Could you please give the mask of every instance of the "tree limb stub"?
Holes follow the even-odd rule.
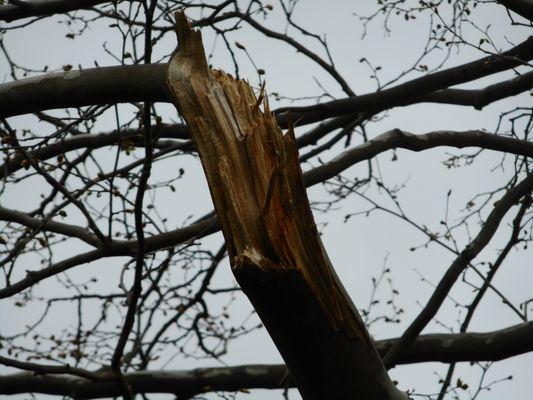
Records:
[[[187,123],[197,147],[224,235],[234,275],[254,306],[288,366],[304,399],[395,399],[406,398],[391,383],[373,343],[358,313],[336,275],[322,245],[311,211],[303,183],[293,130],[283,134],[270,111],[266,96],[259,102],[247,82],[236,80],[222,71],[210,70],[207,64],[200,32],[192,30],[184,14],[176,13],[179,48],[169,65],[168,84],[177,108]]]

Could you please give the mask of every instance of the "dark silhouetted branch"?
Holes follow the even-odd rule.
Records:
[[[402,148],[414,151],[420,151],[440,146],[448,146],[460,148],[471,146],[512,153],[529,157],[533,157],[533,143],[512,138],[490,134],[482,131],[453,132],[441,131],[420,135],[416,135],[396,129],[385,133],[366,143],[346,151],[331,161],[318,167],[312,169],[303,174],[305,185],[309,187],[332,178],[356,163],[370,159],[385,151],[397,148]],[[147,237],[147,253],[179,245],[186,241],[211,234],[219,230],[217,217],[211,217],[195,223],[187,227]],[[96,237],[86,229],[50,220],[45,223],[41,220],[29,216],[18,211],[0,209],[0,219],[20,223],[31,228],[38,227],[42,229],[77,237],[91,244]],[[0,298],[17,293],[46,278],[73,267],[80,263],[60,262],[42,270],[34,272],[17,284],[0,290]],[[115,256],[134,256],[136,252],[136,240],[123,241],[113,240],[108,243],[106,253],[100,252],[92,261],[106,255]]]
[[[509,50],[498,55],[493,55],[471,62],[427,75],[379,92],[341,99],[306,107],[292,107],[277,110],[277,119],[279,124],[283,126],[287,124],[289,118],[303,124],[320,121],[326,118],[363,111],[385,110],[394,106],[413,103],[408,99],[414,99],[425,94],[477,79],[518,66],[523,65],[533,58],[533,37],[529,37],[527,40]]]
[[[531,21],[533,20],[533,2],[530,0],[497,0],[498,3],[527,19]]]
[[[171,393],[184,398],[189,398],[197,394],[212,391],[238,391],[242,389],[282,389],[286,387],[294,387],[294,382],[287,378],[287,368],[283,365],[245,365],[233,367],[205,368],[186,371],[144,371],[125,374],[125,378],[131,386],[134,393]],[[419,336],[398,359],[398,364],[405,364],[425,362],[443,362],[496,361],[533,351],[533,321],[496,331],[483,333],[431,334]],[[53,375],[54,370],[47,366],[42,366],[33,372],[16,373],[0,376],[0,394],[9,395],[27,393],[36,393],[67,396],[77,399],[90,399],[117,396],[121,394],[120,387],[116,382],[81,379],[66,375]],[[376,347],[381,355],[385,354],[398,339],[376,341]],[[94,378],[98,377],[98,373],[86,372]],[[69,374],[62,365],[62,372]]]
[[[5,298],[11,296],[24,290],[47,278],[77,266],[97,260],[106,257],[128,256],[133,257],[137,254],[138,247],[136,239],[126,241],[116,241],[108,242],[105,246],[61,261],[39,270],[32,271],[28,271],[26,277],[11,285],[0,289],[0,298]],[[206,236],[219,230],[218,222],[215,217],[209,217],[201,220],[184,228],[174,230],[146,238],[146,252],[150,252],[176,246],[185,242]]]
[[[470,263],[484,248],[489,242],[498,228],[502,220],[508,211],[524,196],[530,193],[533,189],[533,173],[532,173],[515,186],[508,190],[506,194],[499,200],[495,204],[493,209],[485,221],[481,229],[477,235],[465,248],[459,255],[448,269],[420,313],[406,330],[402,336],[387,353],[383,360],[387,367],[394,367],[400,354],[406,350],[437,313],[449,292],[463,271],[467,268]]]
[[[494,85],[479,91],[471,91],[445,88],[477,79],[521,65],[533,58],[533,37],[502,54],[486,57],[476,61],[424,76],[382,91],[328,102],[312,106],[284,108],[274,111],[279,126],[287,129],[290,117],[300,125],[324,120],[332,117],[359,112],[376,112],[397,106],[407,105],[422,102],[431,102],[467,105],[479,108],[493,101],[516,94],[531,88],[531,73],[525,74],[521,77]],[[0,85],[0,116],[7,117],[49,109],[92,105],[141,101],[170,102],[170,98],[165,86],[166,64],[128,66],[105,67],[57,73],[14,81]],[[447,101],[447,92],[450,97]]]
[[[533,142],[526,141],[492,134],[481,131],[468,131],[464,132],[442,131],[431,132],[426,134],[417,135],[397,129],[388,131],[365,143],[343,152],[332,160],[320,166],[314,168],[304,173],[304,179],[308,187],[325,181],[332,178],[356,163],[370,159],[385,151],[397,148],[407,149],[413,151],[421,151],[440,146],[447,146],[461,148],[473,146],[491,150],[507,152],[528,157],[533,157]]]
[[[126,102],[153,101],[170,101],[165,86],[166,64],[139,65],[106,67],[77,70],[34,77],[11,82],[0,85],[0,115],[5,117],[56,108],[76,107],[97,104],[108,104]]]
[[[37,17],[48,16],[60,13],[64,13],[80,9],[87,9],[103,3],[111,3],[113,0],[28,0],[16,5],[12,4],[4,5],[0,6],[0,21],[4,21],[9,22],[20,19],[32,17]]]

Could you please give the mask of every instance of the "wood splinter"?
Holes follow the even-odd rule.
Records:
[[[303,183],[293,128],[283,135],[270,111],[264,84],[257,100],[251,87],[244,81],[235,79],[224,72],[210,69],[207,63],[200,32],[192,29],[183,13],[176,13],[176,29],[179,46],[169,65],[167,82],[177,108],[189,127],[200,156],[216,211],[220,221],[234,275],[253,305],[284,359],[302,395],[305,400],[334,399],[407,399],[405,395],[395,388],[356,309],[336,275],[320,240]]]

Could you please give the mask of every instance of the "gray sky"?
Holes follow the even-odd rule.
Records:
[[[399,325],[377,324],[370,330],[376,339],[400,336],[432,292],[431,284],[420,279],[420,275],[436,284],[453,259],[452,255],[434,246],[412,252],[408,249],[424,242],[424,237],[402,221],[379,212],[352,218],[344,224],[344,215],[364,209],[369,205],[358,196],[353,195],[340,204],[338,210],[315,214],[318,223],[328,222],[322,229],[324,244],[341,279],[358,307],[366,307],[371,291],[370,278],[378,275],[385,259],[392,272],[395,288],[400,292],[399,303],[406,311]],[[367,68],[359,60],[362,56],[382,67],[382,80],[386,81],[410,66],[419,55],[427,37],[427,17],[406,24],[401,17],[393,20],[391,36],[385,38],[379,24],[371,24],[366,39],[361,39],[361,24],[353,13],[368,14],[376,2],[328,1],[308,0],[301,3],[296,14],[297,21],[311,31],[326,34],[336,65],[357,94],[375,91],[376,87]],[[495,168],[502,155],[487,150],[472,166],[450,170],[442,164],[448,153],[459,154],[457,150],[441,148],[420,153],[398,150],[398,161],[391,161],[392,152],[381,154],[374,163],[389,186],[406,184],[398,198],[411,218],[437,231],[445,211],[447,191],[452,188],[449,207],[450,221],[458,218],[469,199],[477,193],[496,188],[511,174],[510,163],[504,163],[505,169]],[[14,60],[24,65],[49,65],[51,69],[59,69],[65,64],[92,68],[94,58],[102,66],[116,63],[101,51],[100,43],[106,41],[111,48],[117,46],[117,31],[98,23],[76,41],[65,40],[66,27],[57,23],[59,16],[4,35],[5,43]],[[267,91],[288,95],[311,96],[320,93],[313,76],[334,96],[343,97],[338,85],[318,68],[288,46],[244,29],[233,37],[245,46],[258,67],[266,70]],[[495,129],[499,112],[527,104],[529,93],[491,104],[482,111],[452,106],[425,104],[395,109],[384,120],[367,125],[369,138],[393,128],[400,128],[418,134],[436,130]],[[159,198],[160,212],[175,221],[172,227],[179,225],[191,214],[198,216],[212,208],[199,163],[190,157],[157,165],[150,182],[164,179],[172,168],[186,167],[186,174],[177,193],[166,192]],[[485,378],[487,382],[514,375],[513,381],[500,383],[481,396],[485,400],[507,399],[527,400],[533,388],[528,371],[533,370],[533,355],[527,354],[503,361],[492,367]],[[510,255],[495,280],[495,285],[516,305],[532,297],[531,250]],[[282,361],[269,337],[262,330],[234,342],[223,361],[229,365],[252,363],[276,363]],[[432,393],[438,389],[436,373],[445,375],[446,365],[437,363],[395,367],[391,372],[392,378],[398,380],[402,389],[415,389],[417,393]],[[511,29],[504,11],[497,5],[480,5],[476,18],[483,26],[491,24],[492,36],[503,50],[510,47],[506,40],[517,43],[531,33],[519,26]],[[521,322],[492,292],[487,294],[470,327],[469,331],[491,331]],[[1,198],[2,205],[24,211],[33,208],[40,192],[38,182],[10,188]],[[94,269],[100,269],[98,275],[105,275],[97,287],[102,291],[115,288],[121,263],[111,266],[104,260],[68,274],[79,281]],[[2,327],[1,334],[23,326],[34,316],[31,308],[20,312],[6,300],[0,303],[0,314],[8,316],[11,325]],[[439,311],[438,320],[457,329],[458,308],[448,300]],[[232,63],[222,45],[218,43],[210,63],[231,72]],[[460,54],[453,54],[446,66],[454,66],[483,56],[475,49],[463,48]],[[455,372],[474,389],[481,369],[463,364]],[[180,369],[216,365],[214,360],[184,360],[176,359],[165,368]],[[507,231],[502,230],[478,258],[490,260],[506,240]],[[238,53],[241,76],[257,86],[257,77],[252,66],[243,53]],[[468,286],[458,283],[450,295],[460,303],[469,303],[474,294]],[[70,324],[72,316],[65,312],[54,314],[45,326],[50,329]],[[16,126],[43,130],[32,118],[24,116],[11,119]],[[511,73],[501,73],[465,86],[475,88],[510,77]],[[236,319],[244,318],[250,308],[244,298],[233,310]],[[103,131],[114,128],[114,113],[106,113],[99,124]],[[170,36],[156,50],[156,54],[165,54],[175,46],[174,38]],[[365,176],[367,165],[357,165],[344,173],[349,177]],[[312,201],[328,198],[320,185],[308,191]],[[257,391],[251,396],[241,395],[237,398],[271,399],[277,397],[266,391]],[[37,293],[48,293],[58,286],[52,279],[39,285]],[[276,22],[277,8],[276,4],[267,24],[273,29],[283,31],[284,26]],[[175,110],[166,104],[160,108],[165,121],[175,119]],[[436,52],[423,63],[431,67],[440,61],[443,52]],[[230,281],[229,265],[225,265],[216,275],[222,281]],[[5,61],[0,58],[0,80],[9,82]],[[442,325],[432,322],[424,332],[446,332]],[[204,31],[204,43],[208,50],[213,44],[213,32]],[[343,148],[337,146],[322,158],[335,157]],[[111,160],[114,150],[101,150],[101,158]],[[62,254],[81,252],[81,246],[63,250]],[[220,233],[204,241],[220,244]],[[353,146],[360,143],[360,137],[354,137]],[[305,132],[309,127],[302,127],[297,132]],[[473,275],[467,274],[468,278],[478,282]],[[386,285],[382,293],[387,296]]]

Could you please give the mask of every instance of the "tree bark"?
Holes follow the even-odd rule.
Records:
[[[247,82],[236,80],[222,71],[210,70],[206,61],[200,32],[192,30],[185,15],[176,13],[179,50],[173,57],[168,69],[168,84],[176,106],[188,125],[200,156],[225,239],[233,273],[253,305],[284,359],[305,400],[332,399],[399,399],[407,397],[396,389],[388,376],[374,345],[357,311],[336,275],[322,245],[310,208],[302,178],[293,130],[282,133],[269,109],[268,101],[262,89],[258,99]]]
[[[533,0],[500,0],[496,1],[508,9],[516,13],[529,20],[533,20]]]
[[[18,2],[18,4],[9,4],[0,6],[0,20],[8,22],[31,17],[48,16],[60,13],[65,13],[81,9],[88,9],[103,3],[110,3],[110,0],[34,0],[30,1]]]
[[[285,365],[272,365],[258,364],[227,367],[204,368],[182,371],[161,371],[151,370],[125,373],[124,377],[134,393],[171,393],[180,398],[190,398],[199,394],[217,391],[236,391],[244,389],[282,389],[295,386],[291,378],[287,378],[287,370]],[[525,323],[495,331],[480,333],[436,334],[421,335],[398,359],[398,364],[405,364],[425,362],[442,362],[449,363],[463,361],[495,361],[533,351],[533,320]],[[120,396],[122,389],[116,380],[95,380],[85,379],[78,376],[58,375],[49,373],[40,375],[33,372],[21,372],[0,376],[0,395],[35,393],[68,396],[78,400]],[[376,346],[380,354],[384,355],[399,338],[377,341]]]
[[[275,110],[278,125],[284,128],[288,126],[288,115],[298,122],[300,126],[317,122],[333,117],[346,118],[346,115],[363,112],[376,113],[390,108],[428,102],[469,106],[479,109],[495,101],[527,91],[533,84],[533,73],[528,72],[516,77],[477,90],[455,89],[447,87],[468,82],[519,66],[526,65],[533,57],[533,36],[499,55],[491,55],[469,63],[428,74],[384,90],[334,100],[310,106],[292,107]],[[0,84],[0,116],[5,118],[49,109],[87,106],[89,105],[143,101],[166,102],[170,100],[164,82],[167,64],[149,64],[91,68],[31,77]]]

